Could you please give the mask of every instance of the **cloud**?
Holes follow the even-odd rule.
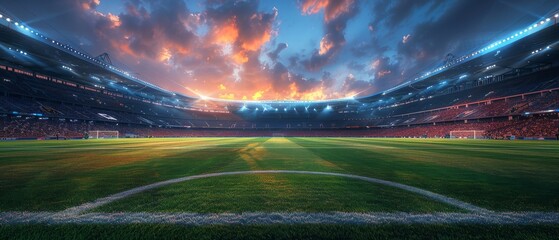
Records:
[[[288,44],[286,43],[279,43],[274,51],[272,51],[268,53],[268,57],[273,61],[276,62],[279,56],[279,55],[281,52],[282,51],[288,47]]]
[[[532,3],[521,0],[495,1],[391,0],[364,1],[350,0],[299,0],[300,17],[317,14],[322,32],[318,35],[304,35],[314,41],[311,48],[290,42],[280,42],[290,38],[279,38],[277,34],[307,34],[290,32],[289,24],[298,24],[291,19],[279,18],[276,8],[263,9],[258,0],[207,0],[196,3],[182,0],[123,0],[118,8],[107,7],[108,0],[60,0],[46,1],[20,0],[3,2],[3,7],[26,23],[48,35],[95,55],[108,51],[117,66],[126,68],[143,79],[172,90],[189,94],[187,87],[209,96],[240,99],[321,99],[345,96],[348,92],[369,89],[370,93],[392,87],[442,62],[449,52],[459,56],[476,46],[484,44],[502,33],[534,21],[556,6],[556,1],[544,0]],[[287,4],[283,1],[275,1],[275,5],[282,11]],[[287,43],[301,48],[287,50]]]
[[[402,43],[405,44],[410,40],[411,35],[409,34],[405,35],[404,35],[402,39]]]
[[[346,96],[343,97],[347,97],[355,95],[368,90],[368,89],[373,87],[372,83],[370,81],[357,79],[353,74],[348,74],[345,79],[342,86],[342,90]]]
[[[331,0],[327,1],[323,0],[306,0],[301,2],[301,10],[303,14],[315,14],[324,8],[324,22],[325,34],[322,38],[319,44],[319,48],[313,52],[309,59],[303,60],[303,64],[308,71],[317,71],[321,69],[331,61],[339,52],[346,42],[344,35],[347,26],[347,22],[357,14],[358,10],[357,2],[354,0]]]
[[[255,55],[249,52],[259,52],[264,44],[271,40],[273,33],[273,24],[278,13],[276,8],[268,13],[258,12],[258,1],[252,0],[248,1],[229,1],[220,3],[212,2],[205,13],[206,20],[211,27],[210,41],[214,43],[223,45],[228,44],[232,44],[232,57],[236,63],[241,64],[248,62],[250,57]]]

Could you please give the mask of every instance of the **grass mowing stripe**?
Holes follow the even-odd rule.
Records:
[[[328,212],[336,211],[347,212],[423,212],[460,211],[460,209],[428,199],[420,195],[393,188],[357,180],[330,176],[278,174],[260,174],[256,175],[225,176],[203,179],[198,179],[176,184],[134,195],[100,207],[94,210],[102,212],[189,212],[210,213],[231,212],[235,213],[250,212]]]
[[[470,158],[465,155],[461,155],[461,149],[452,154],[442,155],[431,151],[427,148],[413,151],[368,148],[328,149],[310,149],[323,158],[335,163],[346,171],[363,175],[401,182],[451,196],[460,199],[497,210],[512,210],[557,211],[559,204],[559,175],[553,174],[559,172],[559,162],[553,158],[543,156],[538,159],[525,159],[511,156],[509,161],[501,160],[493,160],[489,154],[484,158]],[[296,138],[292,140],[303,146],[314,145],[323,139]],[[338,144],[338,139],[324,139],[325,144],[331,145]],[[393,140],[387,139],[382,144],[390,144]],[[538,162],[544,162],[543,167],[538,167]],[[372,140],[372,144],[377,144],[378,140]]]
[[[82,163],[73,163],[73,159],[68,159],[68,164],[62,164],[58,161],[49,162],[44,164],[38,164],[30,162],[23,167],[11,165],[3,165],[10,174],[0,176],[0,211],[13,210],[59,210],[101,197],[136,186],[143,185],[153,182],[186,175],[190,173],[194,174],[217,170],[228,165],[231,160],[230,155],[234,153],[234,149],[227,151],[215,151],[210,148],[186,152],[182,151],[166,152],[163,158],[151,158],[144,161],[135,161],[133,156],[121,159],[131,163],[115,166],[108,162],[105,168],[74,168]],[[95,155],[91,155],[90,161],[94,163],[103,162]],[[245,141],[254,141],[251,139],[235,139],[234,143]],[[228,145],[231,141],[226,141],[222,143]],[[160,154],[157,150],[154,154]]]

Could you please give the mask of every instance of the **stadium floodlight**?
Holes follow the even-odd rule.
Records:
[[[555,18],[559,18],[559,14],[555,14],[554,16]]]
[[[4,17],[2,16],[4,15],[0,14],[0,19]]]
[[[7,23],[8,22],[11,22],[11,19],[10,18],[6,18]]]

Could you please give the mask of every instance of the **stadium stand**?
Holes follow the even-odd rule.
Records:
[[[480,56],[458,64],[445,66],[446,70],[428,77],[406,82],[387,91],[363,97],[312,102],[300,101],[226,101],[196,98],[170,92],[130,76],[112,66],[99,62],[84,54],[77,54],[60,45],[50,44],[50,39],[37,39],[25,36],[18,30],[2,25],[0,29],[0,41],[8,50],[16,50],[22,46],[26,48],[25,59],[17,56],[24,51],[0,51],[0,139],[56,139],[83,138],[90,131],[119,131],[121,137],[252,136],[345,136],[368,137],[449,137],[450,131],[465,130],[483,130],[486,138],[505,139],[556,138],[559,124],[559,51],[553,45],[559,38],[559,33],[552,26],[501,48],[499,56],[490,54]],[[536,55],[525,47],[527,42],[535,48],[541,45],[548,52]],[[27,59],[35,56],[33,62]],[[532,61],[525,61],[528,55]]]

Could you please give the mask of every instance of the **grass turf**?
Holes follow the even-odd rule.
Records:
[[[0,142],[0,211],[57,211],[131,188],[163,180],[204,173],[247,170],[268,170],[273,169],[342,172],[378,178],[407,184],[452,197],[497,211],[559,211],[559,142],[523,141],[396,139],[322,138],[195,138],[190,139],[130,139],[74,141],[34,141]]]
[[[131,224],[129,225],[56,225],[52,226],[38,225],[22,225],[0,226],[0,239],[148,239],[442,239],[485,239],[502,240],[517,239],[521,240],[544,239],[556,239],[559,234],[559,225],[523,225],[519,226],[501,225],[378,225],[371,226],[363,225],[282,225],[260,226],[241,226],[237,225],[229,226],[208,226],[194,227],[175,225],[159,225]]]
[[[57,211],[131,188],[159,181],[203,173],[248,170],[269,170],[273,169],[323,171],[349,173],[394,181],[422,188],[498,211],[559,211],[559,146],[558,142],[460,140],[321,138],[196,138],[192,139],[137,139],[70,141],[34,141],[0,142],[0,211]],[[131,210],[193,211],[208,212],[258,210],[286,210],[327,211],[335,209],[353,211],[383,210],[429,211],[449,209],[406,192],[362,182],[323,176],[278,176],[264,176],[264,181],[255,180],[253,176],[236,176],[198,180],[174,185],[137,195],[107,206],[105,210],[125,209],[120,204],[128,202]],[[559,234],[559,226],[555,225],[371,225],[335,225],[203,226],[195,227],[159,224],[129,224],[125,225],[0,225],[0,239],[148,239],[171,238],[206,239],[299,239],[303,238],[326,239],[367,239],[390,238],[423,239],[555,239]],[[311,204],[301,205],[308,198],[315,198]],[[186,200],[194,202],[187,205],[175,204]],[[236,201],[237,205],[224,204],[223,201]],[[252,201],[254,196],[263,201]],[[221,190],[219,194],[210,190]]]
[[[426,198],[422,196],[401,190],[357,180],[331,176],[318,176],[283,174],[260,174],[256,175],[225,176],[203,179],[198,179],[165,187],[138,194],[93,210],[100,212],[198,212],[202,213],[245,212],[330,212],[334,211],[353,212],[437,212],[449,211],[456,212],[462,210]]]

